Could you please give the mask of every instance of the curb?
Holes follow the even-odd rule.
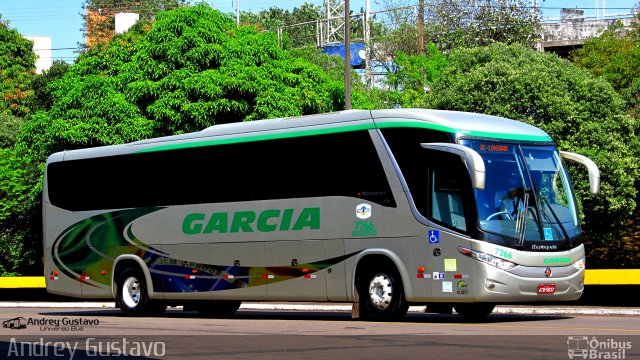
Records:
[[[584,315],[605,316],[609,315],[630,316],[640,316],[640,308],[617,308],[595,307],[561,307],[539,306],[511,306],[497,305],[492,314],[523,315]],[[351,304],[325,304],[293,303],[244,303],[240,309],[245,310],[304,311],[351,312]],[[70,308],[93,309],[116,309],[114,302],[0,302],[0,308]],[[424,313],[425,306],[411,306],[408,312],[415,313]]]

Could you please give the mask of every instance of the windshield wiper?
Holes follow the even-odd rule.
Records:
[[[536,183],[533,179],[530,171],[528,166],[526,166],[525,156],[521,146],[519,146],[520,155],[523,162],[525,172],[530,183],[533,189],[532,193],[534,198],[534,203],[537,204],[538,200],[538,188]],[[541,241],[543,238],[543,230],[541,222],[542,222],[539,206],[534,206],[537,215],[537,219],[534,219],[537,225]],[[524,246],[524,237],[525,236],[521,235],[520,246]],[[527,201],[526,208],[528,210],[529,205]]]
[[[522,249],[524,245],[525,236],[526,232],[526,220],[529,207],[529,190],[524,190],[523,199],[522,198],[523,204],[523,209],[517,213],[516,227],[516,231],[520,231],[519,240],[517,247]]]

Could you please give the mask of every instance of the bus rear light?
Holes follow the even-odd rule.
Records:
[[[262,278],[265,279],[274,279],[275,277],[274,275],[270,274],[266,274],[262,275]]]
[[[87,275],[83,274],[82,276],[81,274],[81,280],[90,280],[90,277]]]
[[[197,278],[193,275],[185,275],[185,276],[184,278],[188,280]]]
[[[306,274],[304,277],[304,278],[309,279],[313,279],[317,278],[317,275],[315,274]]]
[[[303,268],[302,271],[304,273],[308,273],[309,271],[309,269],[307,268]]]
[[[198,271],[199,270],[193,269],[192,272],[192,274],[196,274]]]
[[[107,271],[103,270],[102,272],[101,270],[101,275],[103,275],[103,276],[107,274]]]
[[[417,270],[418,273],[424,273],[426,269],[424,268],[426,267],[418,267]]]
[[[418,275],[417,273],[417,278],[422,279],[426,278],[425,277],[425,274],[421,273],[419,273]]]
[[[59,272],[57,271],[53,271],[52,274],[54,276],[58,276],[59,274]]]

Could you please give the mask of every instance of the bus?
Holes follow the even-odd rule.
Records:
[[[46,290],[50,293],[88,299],[114,299],[124,315],[160,314],[169,306],[179,306],[213,316],[233,314],[244,301],[353,302],[354,315],[366,319],[392,320],[402,318],[410,305],[426,305],[429,312],[452,313],[452,309],[465,318],[482,319],[492,312],[496,304],[577,300],[584,290],[585,253],[574,191],[563,158],[586,166],[591,193],[599,192],[599,168],[585,156],[559,151],[549,135],[536,127],[508,119],[472,113],[419,109],[353,110],[324,114],[218,125],[197,132],[116,145],[53,153],[47,160],[43,188],[43,216]]]

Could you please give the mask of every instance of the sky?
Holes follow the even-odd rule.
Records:
[[[11,28],[17,29],[22,35],[41,36],[51,37],[52,43],[52,60],[63,60],[71,63],[77,56],[78,43],[84,42],[82,34],[82,0],[0,0],[0,14],[3,21],[8,19]],[[602,0],[538,0],[538,4],[542,9],[544,18],[559,18],[559,8],[576,8],[585,9],[585,16],[594,16],[596,3],[602,3]],[[245,11],[251,11],[255,12],[272,7],[278,7],[289,10],[299,6],[306,2],[322,5],[325,0],[240,0],[240,10]],[[640,0],[606,0],[606,14],[613,14],[628,13],[630,8],[637,4]],[[215,8],[225,12],[235,13],[236,0],[215,0],[206,2]],[[350,0],[351,9],[356,11],[365,6],[365,0]],[[372,11],[380,10],[383,0],[371,0]]]

